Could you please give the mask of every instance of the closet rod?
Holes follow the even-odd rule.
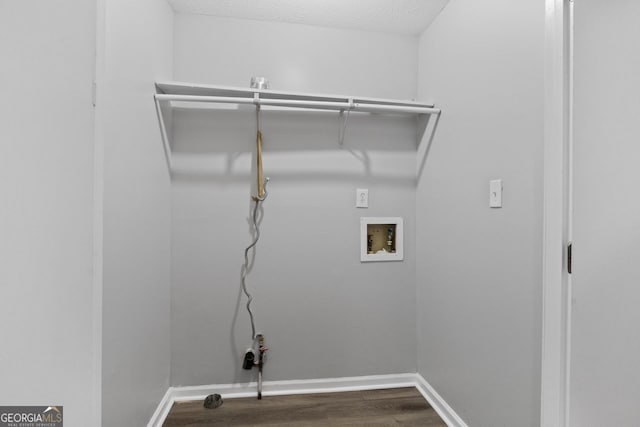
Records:
[[[439,114],[441,110],[437,108],[403,105],[396,105],[365,103],[360,103],[351,101],[339,102],[303,100],[267,99],[256,97],[252,98],[240,97],[207,96],[195,95],[156,94],[155,99],[159,101],[205,102],[214,103],[225,103],[248,104],[287,107],[318,109],[362,111],[369,112],[390,112],[403,113],[426,114]]]

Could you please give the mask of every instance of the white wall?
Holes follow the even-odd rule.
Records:
[[[381,33],[343,30],[292,24],[219,18],[201,15],[177,14],[176,19],[176,28],[174,69],[176,80],[187,79],[192,82],[215,83],[232,86],[249,87],[250,76],[267,76],[274,89],[282,90],[374,96],[405,99],[415,98],[417,69],[416,40],[410,36],[397,36]]]
[[[419,92],[421,97],[432,97],[443,113],[418,184],[417,199],[417,217],[418,367],[419,371],[470,426],[539,426],[541,287],[541,220],[543,113],[543,60],[544,4],[538,1],[473,0],[452,0],[420,39]],[[488,205],[488,182],[498,178],[504,179],[503,209],[490,209]]]
[[[269,350],[264,380],[300,379],[408,372],[415,371],[415,127],[410,119],[350,116],[344,149],[339,149],[337,113],[266,113],[262,115],[265,175],[271,178],[254,267],[246,282],[254,297],[253,307],[259,331],[264,332]],[[231,112],[177,111],[175,117],[172,246],[172,385],[229,383],[249,381],[255,374],[240,370],[241,356],[252,341],[244,297],[240,295],[240,273],[244,249],[250,240],[249,228],[251,151],[255,140],[255,114],[252,109]],[[274,89],[404,98],[416,96],[417,39],[361,32],[184,15],[177,15],[175,23],[175,80],[248,87],[251,75],[267,75]],[[359,216],[402,216],[405,220],[405,262],[360,264],[359,257]],[[371,203],[368,210],[355,209],[355,189],[369,187]]]
[[[102,16],[104,28],[100,41],[97,124],[101,131],[99,139],[103,155],[104,179],[104,233],[103,350],[103,426],[145,425],[169,385],[170,353],[169,317],[170,313],[170,201],[169,182],[153,100],[154,80],[171,79],[173,12],[166,2],[153,0],[131,2],[111,0],[103,3]]]
[[[638,157],[640,153],[638,119],[640,112],[640,74],[640,54],[638,50],[640,5],[632,1],[602,2],[587,0],[575,3],[575,24],[574,219],[573,236],[574,246],[571,363],[570,426],[611,425],[626,427],[640,425],[640,413],[637,400],[640,381],[640,343],[637,338],[637,326],[640,322],[638,307],[640,274],[637,263],[640,256],[640,203],[637,196],[637,185],[640,180]]]
[[[0,323],[2,327],[2,350],[0,354],[0,402],[4,405],[64,405],[65,426],[94,425],[98,422],[93,370],[92,266],[93,240],[93,112],[91,94],[95,56],[95,3],[85,1],[62,0],[57,2],[43,1],[0,1],[0,51],[3,59],[0,74],[3,84],[3,100],[0,104],[0,237]]]

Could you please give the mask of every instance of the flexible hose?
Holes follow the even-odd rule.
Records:
[[[249,314],[250,318],[252,333],[252,340],[256,339],[255,325],[254,316],[251,309],[251,303],[253,299],[252,295],[248,291],[246,285],[246,278],[249,268],[249,251],[255,247],[260,237],[260,229],[257,220],[259,205],[266,200],[268,194],[267,189],[267,184],[270,178],[265,178],[263,189],[265,194],[261,197],[252,197],[255,203],[252,214],[252,223],[255,231],[255,235],[254,239],[249,246],[246,247],[244,253],[244,263],[241,274],[241,279],[242,289],[247,298],[246,308]]]

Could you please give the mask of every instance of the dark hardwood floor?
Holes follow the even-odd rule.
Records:
[[[254,398],[224,399],[224,403],[216,409],[205,409],[201,400],[175,403],[163,425],[164,427],[183,426],[283,426],[307,427],[318,426],[400,426],[446,427],[446,425],[415,388],[393,389],[348,392],[264,397],[261,401]]]

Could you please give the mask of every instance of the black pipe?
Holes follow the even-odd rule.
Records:
[[[257,397],[260,401],[262,398],[262,379],[263,359],[263,349],[261,348],[259,353],[258,370],[258,397]]]

